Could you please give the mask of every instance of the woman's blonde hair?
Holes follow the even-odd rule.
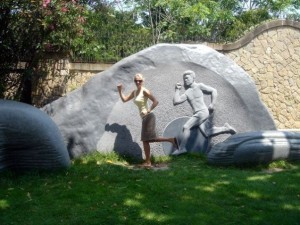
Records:
[[[145,79],[141,73],[137,73],[134,77],[134,79],[137,78],[139,78],[144,81]]]

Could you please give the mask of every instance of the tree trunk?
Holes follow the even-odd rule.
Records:
[[[26,103],[28,104],[32,104],[32,71],[28,70],[23,74],[22,80],[20,86],[21,91],[20,96],[20,102]]]

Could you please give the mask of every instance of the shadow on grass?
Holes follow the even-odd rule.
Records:
[[[297,164],[295,168],[278,173],[267,173],[253,169],[221,168],[208,166],[203,158],[195,155],[169,158],[168,165],[170,169],[158,171],[143,169],[137,170],[129,164],[123,161],[109,162],[114,160],[111,156],[98,158],[94,157],[75,160],[73,165],[69,170],[50,173],[37,173],[15,178],[8,176],[1,176],[0,203],[0,224],[41,224],[142,224],[148,225],[159,224],[163,225],[186,224],[283,224],[295,225],[300,223],[300,194],[299,183],[300,171]],[[1,201],[6,203],[6,207],[1,208]]]

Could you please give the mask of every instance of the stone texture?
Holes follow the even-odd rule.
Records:
[[[284,116],[290,119],[283,119],[280,111],[287,111],[287,106],[292,105],[295,109],[299,104],[299,100],[290,96],[299,96],[300,94],[299,88],[300,72],[300,57],[299,44],[300,36],[299,27],[298,29],[288,26],[283,27],[275,27],[269,30],[263,31],[258,36],[253,38],[249,43],[234,51],[231,51],[224,54],[230,57],[248,73],[254,79],[256,84],[259,89],[260,95],[263,101],[267,105],[270,112],[272,112],[277,128],[283,129],[292,128],[300,128],[299,111],[290,111]],[[248,47],[252,45],[261,47]],[[266,63],[261,63],[262,58]],[[261,69],[265,68],[268,73]],[[272,73],[273,77],[269,78]],[[285,92],[285,95],[280,94]]]
[[[80,88],[53,102],[42,108],[57,124],[63,136],[71,156],[75,157],[93,151],[116,151],[126,155],[141,156],[142,149],[140,139],[141,120],[138,114],[136,106],[131,102],[125,104],[121,102],[116,87],[119,82],[123,83],[127,94],[135,88],[133,81],[133,75],[139,72],[143,73],[146,79],[145,86],[151,90],[160,103],[155,111],[157,118],[157,128],[160,135],[169,122],[179,117],[192,115],[192,111],[188,103],[174,107],[172,101],[176,81],[182,83],[182,74],[185,70],[190,69],[196,71],[196,82],[202,82],[216,88],[219,94],[213,122],[218,126],[227,122],[241,132],[270,129],[275,129],[275,125],[270,115],[260,99],[254,83],[244,70],[227,57],[204,45],[185,45],[159,44],[146,49],[120,61],[107,70],[96,75]],[[161,144],[152,143],[153,155],[163,155]],[[216,139],[213,143],[221,142],[226,136]],[[204,101],[209,102],[208,97]]]
[[[283,159],[287,159],[293,161],[300,160],[300,132],[265,131],[257,131],[255,132],[248,132],[236,134],[232,136],[225,141],[221,143],[216,144],[211,150],[208,154],[207,158],[209,164],[221,166],[227,166],[234,165],[241,166],[250,165],[267,164],[273,161]]]
[[[70,158],[62,137],[57,127],[47,114],[32,106],[23,103],[5,100],[0,100],[0,170],[9,169],[19,170],[36,169],[46,169],[65,168],[70,165]]]

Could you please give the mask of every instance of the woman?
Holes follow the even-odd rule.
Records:
[[[136,85],[137,89],[132,91],[129,95],[125,96],[122,91],[123,87],[121,83],[117,86],[120,97],[123,102],[126,102],[134,99],[134,103],[137,105],[142,121],[141,141],[143,142],[143,146],[145,155],[145,161],[142,165],[146,167],[151,167],[150,150],[150,142],[171,142],[178,150],[178,144],[176,138],[172,138],[158,137],[156,133],[156,128],[155,124],[156,122],[154,113],[152,112],[154,108],[158,105],[158,102],[148,89],[144,88],[143,85],[144,79],[142,74],[139,73],[134,76],[134,81]],[[149,99],[152,101],[152,105],[149,108],[147,100]]]

